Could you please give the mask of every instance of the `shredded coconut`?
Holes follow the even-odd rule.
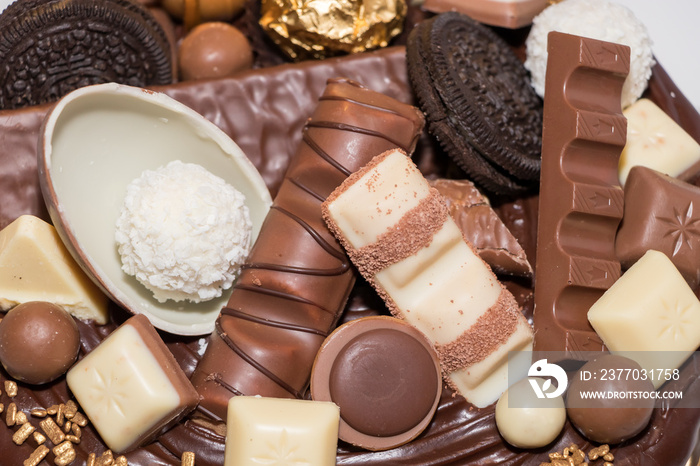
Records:
[[[174,161],[154,171],[148,170],[128,185],[124,204],[118,220],[115,237],[122,263],[122,271],[134,277],[151,291],[159,302],[188,300],[196,303],[219,297],[225,289],[230,289],[250,248],[252,226],[244,195],[218,177],[196,164]]]
[[[539,96],[544,97],[547,56],[547,37],[549,32],[556,31],[626,45],[631,48],[630,72],[624,84],[622,94],[622,108],[629,106],[638,99],[646,88],[654,61],[651,48],[652,42],[645,27],[627,7],[605,0],[566,0],[545,8],[533,21],[533,25],[526,41],[527,55],[525,66],[531,73],[532,84]]]

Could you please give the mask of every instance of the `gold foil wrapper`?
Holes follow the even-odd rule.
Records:
[[[277,45],[294,60],[301,60],[313,58],[321,59],[344,53],[356,53],[387,46],[390,40],[402,31],[407,8],[404,0],[262,0],[260,25]]]

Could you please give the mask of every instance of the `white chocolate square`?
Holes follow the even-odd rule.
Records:
[[[291,465],[318,466],[335,466],[339,420],[339,407],[333,403],[329,402],[242,396],[237,396],[230,399],[228,407],[226,444],[224,466]]]
[[[138,331],[127,321],[71,369],[67,375],[67,383],[79,403],[109,448],[117,452],[122,452],[128,449],[146,433],[168,421],[181,405],[180,395]]]
[[[627,121],[627,141],[619,160],[618,173],[621,185],[624,186],[630,170],[633,166],[640,165],[656,170],[674,177],[678,177],[695,164],[700,162],[700,145],[682,128],[664,112],[649,99],[640,99],[623,111]]]
[[[634,359],[644,370],[679,368],[690,354],[700,346],[700,302],[675,266],[664,253],[650,250],[622,275],[589,310],[587,318],[610,351]],[[653,379],[655,388],[660,387],[665,380]]]

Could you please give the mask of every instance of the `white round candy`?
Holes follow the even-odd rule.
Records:
[[[543,379],[529,378],[515,383],[502,395],[497,404],[495,413],[496,422],[499,432],[508,443],[516,447],[529,449],[542,447],[548,445],[562,432],[566,419],[566,411],[563,398],[559,396],[552,398],[538,398],[528,380],[536,380],[541,388],[545,381]]]

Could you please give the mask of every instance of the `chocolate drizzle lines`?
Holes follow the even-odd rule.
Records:
[[[207,380],[212,381],[223,387],[232,393],[236,396],[243,396],[243,393],[242,393],[234,387],[224,381],[220,374],[214,373],[207,377]]]
[[[266,294],[267,295],[281,298],[287,300],[309,305],[314,306],[326,312],[330,313],[334,313],[334,312],[319,305],[312,301],[302,297],[279,291],[261,287],[257,286],[245,285],[241,284],[236,286],[237,289],[249,291],[256,293]]]
[[[268,326],[302,332],[312,333],[323,337],[324,338],[328,336],[328,332],[326,332],[310,327],[298,325],[266,319],[259,318],[248,314],[238,309],[226,307],[221,312],[222,315],[227,315]]]
[[[311,137],[308,132],[310,126],[310,122],[303,130],[303,141],[315,152],[322,158],[335,168],[346,176],[346,177],[350,175],[350,171],[340,164],[322,149]]]
[[[279,211],[295,221],[306,230],[308,234],[314,238],[319,245],[328,253],[348,265],[348,262],[345,254],[326,241],[318,232],[314,230],[312,226],[296,215],[289,211],[277,205],[273,205],[271,208]]]
[[[310,188],[294,178],[288,177],[287,179],[293,184],[307,193],[318,200],[321,203],[325,201],[325,197],[317,193]]]
[[[389,142],[396,147],[408,152],[410,148],[405,145],[401,142],[391,137],[390,135],[377,132],[373,130],[360,127],[343,123],[321,121],[316,122],[310,122],[307,124],[307,128],[320,128],[335,129],[345,131],[381,138]],[[351,172],[347,172],[348,177]],[[332,163],[337,164],[334,160]],[[306,136],[306,128],[304,135]],[[306,137],[303,139],[306,141]]]
[[[243,351],[226,333],[220,325],[221,315],[216,322],[216,329],[220,337],[239,357],[265,375],[269,379],[291,394],[296,398],[301,398],[302,394],[289,385],[270,371],[263,365]],[[216,382],[223,386],[221,381]]]
[[[346,97],[342,96],[321,96],[318,101],[342,101],[347,102],[364,107],[384,112],[392,113],[392,114],[405,119],[408,119],[408,117],[398,112],[392,111],[389,109],[381,107],[365,102],[363,102]]]

